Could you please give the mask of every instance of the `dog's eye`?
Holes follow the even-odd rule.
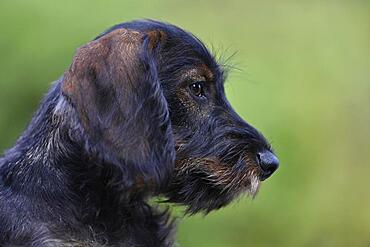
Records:
[[[203,97],[205,96],[204,91],[204,83],[203,81],[199,81],[194,83],[189,86],[192,93],[193,94],[198,97]]]

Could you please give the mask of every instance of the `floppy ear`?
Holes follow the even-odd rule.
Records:
[[[88,139],[87,148],[98,156],[105,163],[116,165],[122,172],[124,183],[128,186],[135,185],[135,182],[159,186],[165,185],[173,168],[175,156],[174,144],[167,102],[162,91],[157,72],[156,57],[164,35],[161,31],[152,31],[145,34],[131,30],[123,29],[118,29],[107,34],[78,49],[70,69],[65,73],[62,84],[62,92],[74,107]]]

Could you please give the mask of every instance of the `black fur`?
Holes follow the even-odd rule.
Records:
[[[161,195],[171,202],[186,205],[188,213],[207,212],[222,207],[244,191],[253,195],[257,192],[262,173],[256,155],[263,150],[270,150],[270,146],[260,133],[241,119],[233,110],[226,99],[223,84],[225,80],[224,72],[206,48],[197,38],[177,27],[167,24],[149,20],[118,24],[78,50],[71,66],[60,79],[55,82],[28,127],[16,143],[0,160],[0,246],[173,246],[173,235],[174,225],[167,212],[147,203],[151,197]],[[202,95],[195,94],[189,87],[195,83],[202,86]]]

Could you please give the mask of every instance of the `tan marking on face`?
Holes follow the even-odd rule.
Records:
[[[176,162],[176,169],[179,173],[186,172],[194,170],[199,170],[207,172],[207,179],[216,185],[224,187],[225,190],[234,188],[238,188],[246,191],[253,195],[257,192],[259,185],[258,170],[254,163],[248,164],[246,169],[242,171],[236,171],[232,169],[235,164],[223,164],[216,158],[203,158],[199,159],[195,158],[193,159],[182,160]]]
[[[214,80],[214,76],[210,69],[205,64],[202,64],[186,69],[185,70],[182,74],[181,78],[179,78],[183,81],[205,81],[205,82]]]
[[[201,65],[189,68],[183,70],[180,80],[182,82],[186,82],[190,85],[191,83],[199,81],[210,82],[213,80],[213,75],[209,68],[205,65],[203,64]],[[205,117],[208,116],[206,112],[200,110],[199,106],[190,96],[187,85],[185,87],[181,87],[180,90],[178,90],[176,94],[178,98],[184,107],[189,110],[195,112],[197,112]]]

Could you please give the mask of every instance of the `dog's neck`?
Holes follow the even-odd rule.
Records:
[[[66,169],[72,165],[71,161],[82,158],[81,149],[77,143],[72,141],[70,137],[70,123],[67,123],[62,113],[57,111],[62,109],[59,104],[63,103],[60,91],[60,86],[57,82],[51,89],[25,131],[17,141],[14,147],[8,150],[0,160],[1,165],[0,170],[4,184],[14,187],[25,194],[29,193],[35,196],[44,193],[52,193],[55,189],[56,185],[62,186],[67,181],[65,177]]]

